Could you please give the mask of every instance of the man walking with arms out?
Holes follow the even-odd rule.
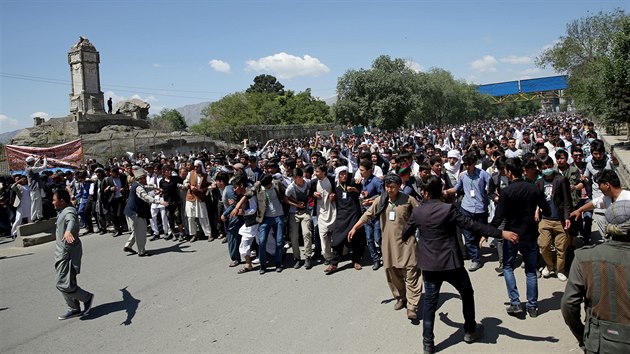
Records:
[[[80,226],[78,213],[71,203],[69,193],[63,189],[57,189],[53,195],[53,205],[59,212],[56,223],[56,245],[55,258],[56,280],[56,287],[62,294],[69,308],[66,313],[58,317],[59,320],[63,320],[81,315],[87,315],[93,303],[94,295],[82,289],[78,286],[76,277],[80,272],[82,253],[82,245],[78,235]],[[84,302],[84,310],[81,312],[80,302]]]
[[[348,240],[351,241],[359,229],[370,221],[379,219],[382,228],[383,242],[383,260],[387,282],[396,301],[394,309],[398,310],[407,307],[407,317],[411,320],[417,319],[417,309],[422,289],[421,277],[417,265],[417,243],[415,237],[404,239],[402,235],[403,230],[412,212],[413,208],[419,205],[414,198],[400,192],[401,179],[398,175],[388,174],[384,180],[386,194],[377,197],[369,208],[361,217],[353,227],[348,234]]]

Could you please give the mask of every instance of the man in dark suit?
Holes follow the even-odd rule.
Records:
[[[104,194],[106,205],[108,205],[108,216],[116,231],[113,236],[120,236],[123,232],[123,221],[124,223],[123,210],[125,207],[128,194],[127,176],[120,173],[118,167],[113,166],[109,172],[109,176],[104,179]]]
[[[418,266],[422,272],[424,279],[425,295],[423,303],[423,337],[424,353],[434,353],[434,323],[441,285],[445,281],[455,287],[460,294],[463,303],[464,327],[465,331],[464,342],[471,343],[480,338],[483,332],[483,326],[476,324],[475,317],[474,291],[468,274],[464,268],[464,261],[462,252],[458,244],[456,226],[498,238],[503,238],[512,242],[517,242],[519,236],[513,232],[501,231],[496,228],[476,222],[462,214],[455,205],[446,203],[441,200],[443,193],[443,182],[438,176],[430,176],[426,181],[423,196],[424,201],[420,207],[414,208],[402,235],[404,239],[413,236],[418,227],[420,231],[420,236],[418,244]]]
[[[521,304],[514,274],[517,251],[522,254],[525,267],[527,295],[527,311],[530,317],[536,317],[538,312],[537,304],[538,292],[537,283],[538,279],[536,274],[538,249],[538,225],[535,216],[537,206],[541,209],[544,215],[549,215],[549,206],[542,191],[534,184],[526,181],[522,178],[523,172],[523,165],[520,158],[508,158],[505,164],[505,174],[510,180],[510,185],[501,191],[497,208],[491,226],[498,227],[505,220],[505,230],[514,231],[519,235],[517,243],[503,242],[503,263],[504,277],[510,300],[510,304],[505,310],[510,314],[516,314],[522,312]]]

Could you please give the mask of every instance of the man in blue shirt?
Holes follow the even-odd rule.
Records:
[[[362,179],[363,188],[362,189],[361,198],[362,212],[365,212],[371,205],[374,199],[381,195],[383,183],[381,179],[377,177],[372,173],[373,165],[370,160],[363,160],[360,164],[359,169]],[[381,236],[380,223],[377,218],[366,223],[364,227],[366,234],[366,238],[369,252],[373,262],[373,265],[372,269],[376,271],[380,268],[380,256],[379,252],[381,247],[382,238]]]
[[[446,196],[456,193],[463,193],[463,199],[461,205],[461,211],[463,215],[467,217],[483,224],[487,224],[489,200],[487,194],[487,187],[491,176],[486,172],[476,167],[477,157],[474,152],[468,152],[463,159],[463,164],[466,170],[461,176],[456,186],[445,191]],[[467,252],[471,260],[469,271],[473,272],[482,267],[481,260],[479,256],[479,245],[482,235],[478,233],[474,233],[467,229],[463,229],[463,233]]]

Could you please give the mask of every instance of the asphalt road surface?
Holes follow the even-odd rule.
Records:
[[[288,268],[281,273],[269,272],[263,275],[253,272],[238,275],[235,268],[228,268],[229,260],[226,244],[202,241],[190,244],[161,240],[146,243],[154,255],[150,257],[129,256],[121,250],[128,234],[115,238],[109,235],[83,236],[83,265],[78,280],[80,286],[95,294],[93,309],[86,317],[59,321],[56,317],[66,311],[65,302],[55,287],[54,243],[15,249],[9,239],[0,239],[0,353],[50,352],[200,352],[227,353],[240,352],[289,353],[309,352],[414,353],[422,351],[422,324],[409,322],[404,311],[394,311],[392,298],[382,268],[375,273],[368,264],[360,271],[353,270],[348,261],[341,263],[342,271],[326,276],[322,263],[309,270]],[[454,288],[447,284],[443,286],[435,329],[437,349],[447,353],[579,353],[577,343],[564,323],[559,308],[565,284],[554,278],[539,280],[539,315],[536,319],[512,317],[506,314],[503,304],[507,299],[504,281],[494,270],[496,261],[471,274],[475,294],[477,321],[485,325],[485,336],[475,344],[463,343],[461,301]],[[522,302],[525,298],[525,275],[520,268],[516,274]],[[497,259],[486,249],[486,259]]]

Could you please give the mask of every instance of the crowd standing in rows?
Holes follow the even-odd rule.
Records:
[[[434,352],[433,325],[441,284],[448,281],[460,292],[463,303],[465,342],[475,342],[484,330],[475,320],[473,287],[463,261],[469,260],[468,272],[473,272],[485,266],[481,249],[488,241],[500,260],[494,270],[504,277],[509,300],[507,312],[514,315],[525,312],[532,318],[538,317],[538,278],[553,278],[563,282],[579,271],[568,272],[579,248],[605,243],[609,236],[622,237],[627,228],[619,227],[610,232],[611,216],[606,214],[612,203],[630,199],[629,192],[623,191],[614,169],[618,162],[606,149],[592,123],[576,115],[556,114],[441,128],[403,129],[391,132],[372,132],[359,136],[326,134],[304,139],[270,140],[261,146],[243,141],[243,148],[215,153],[204,151],[186,153],[125,156],[102,163],[89,159],[83,169],[63,173],[46,170],[46,157],[33,156],[26,159],[26,174],[2,178],[2,208],[7,211],[4,227],[14,239],[20,223],[54,217],[50,203],[60,209],[74,205],[84,233],[121,235],[130,232],[122,251],[143,257],[150,256],[145,239],[182,242],[215,241],[226,243],[230,264],[240,275],[257,269],[259,274],[282,272],[288,262],[294,269],[309,268],[324,262],[326,275],[340,271],[339,264],[347,257],[358,272],[367,262],[375,272],[382,266],[395,301],[394,310],[406,309],[407,318],[415,321],[422,306],[424,352]],[[579,303],[584,300],[577,278],[569,281],[563,304],[563,315],[580,344],[584,345],[584,325],[580,320]],[[519,262],[525,267],[527,302],[522,308],[514,274]],[[73,297],[63,319],[82,314]],[[58,234],[58,245],[81,244]],[[93,295],[82,293],[77,299],[91,306]],[[70,270],[58,270],[59,278],[67,279]],[[619,291],[628,299],[628,289],[623,287]],[[420,305],[423,284],[426,297]],[[599,232],[591,233],[594,221]],[[630,320],[630,308],[623,315]]]

